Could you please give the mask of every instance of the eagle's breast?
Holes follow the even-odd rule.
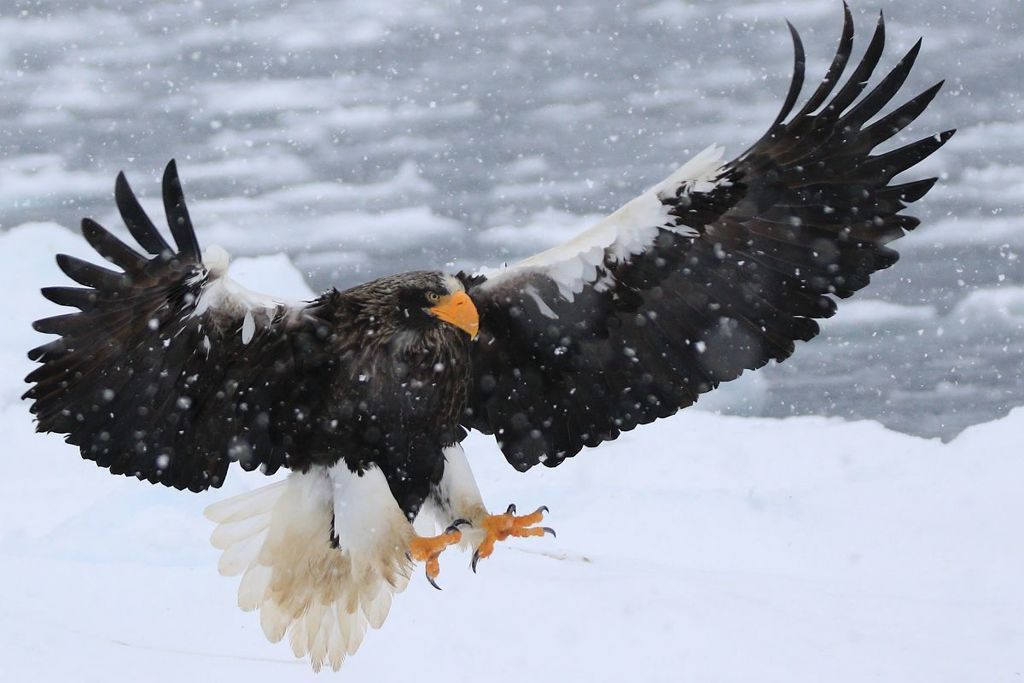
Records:
[[[341,335],[335,348],[342,361],[332,382],[333,388],[328,417],[340,430],[343,441],[334,443],[342,448],[369,446],[373,452],[380,447],[390,450],[404,450],[414,443],[428,443],[437,448],[454,443],[460,430],[459,421],[467,403],[471,387],[472,369],[469,338],[459,330],[442,328],[421,330],[402,329],[386,333],[376,330],[350,329]]]

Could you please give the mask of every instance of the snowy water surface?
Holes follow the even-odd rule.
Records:
[[[0,10],[0,230],[35,220],[73,226],[85,214],[113,224],[112,179],[123,168],[155,209],[158,171],[169,157],[178,157],[202,243],[219,243],[234,254],[288,253],[315,289],[351,284],[402,268],[489,266],[515,260],[572,234],[668,174],[677,164],[714,141],[736,155],[761,134],[782,101],[792,62],[784,17],[796,23],[809,50],[808,83],[821,76],[835,46],[842,19],[838,0],[769,3],[660,1],[458,2],[454,0],[189,2],[74,0],[7,0]],[[1024,128],[1021,99],[1024,7],[1019,0],[987,2],[854,2],[861,49],[880,6],[888,16],[888,66],[922,34],[926,45],[905,90],[907,97],[945,77],[946,90],[901,143],[950,127],[961,129],[953,141],[916,171],[944,179],[913,211],[925,219],[923,228],[900,243],[903,259],[825,326],[826,333],[786,363],[740,381],[705,403],[714,409],[746,415],[820,414],[872,418],[906,432],[950,438],[966,426],[1004,414],[1024,401],[1024,220]]]

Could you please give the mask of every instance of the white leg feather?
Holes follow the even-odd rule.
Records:
[[[456,520],[463,519],[471,523],[471,526],[463,526],[460,547],[464,548],[477,546],[484,536],[480,523],[488,514],[479,489],[464,451],[459,443],[444,449],[445,467],[441,482],[435,489],[425,508],[427,513],[432,516],[438,527],[443,529]]]

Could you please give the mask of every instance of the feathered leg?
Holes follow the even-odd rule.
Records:
[[[442,524],[450,524],[445,533],[435,539],[423,539],[433,542],[430,547],[437,550],[435,554],[427,557],[427,578],[437,587],[434,580],[439,570],[436,558],[445,547],[460,542],[474,550],[471,566],[475,572],[478,561],[491,555],[497,542],[513,537],[541,536],[546,533],[555,534],[551,528],[533,526],[541,521],[548,508],[542,507],[528,515],[515,517],[515,505],[510,505],[504,514],[491,515],[486,508],[464,452],[459,444],[444,449],[445,469],[443,478],[431,497],[434,516]]]

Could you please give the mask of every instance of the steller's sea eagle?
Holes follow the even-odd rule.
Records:
[[[81,287],[46,287],[44,297],[78,311],[37,321],[35,330],[60,336],[28,353],[39,365],[26,379],[39,431],[61,433],[89,459],[112,472],[195,492],[222,485],[231,461],[268,474],[289,467],[288,479],[212,505],[206,514],[218,524],[211,542],[222,550],[221,573],[242,576],[238,596],[242,610],[260,610],[260,623],[271,642],[289,635],[295,655],[337,668],[359,646],[367,626],[378,627],[418,561],[433,584],[443,549],[457,543],[473,548],[473,567],[508,536],[542,536],[545,507],[520,517],[512,506],[499,515],[486,508],[460,444],[468,428],[494,435],[506,459],[520,472],[542,463],[549,467],[644,423],[673,414],[742,372],[790,357],[796,340],[810,341],[841,299],[868,285],[870,275],[898,260],[889,244],[920,222],[900,212],[934,186],[935,178],[893,183],[893,178],[930,155],[951,137],[951,130],[877,154],[871,153],[918,117],[938,92],[941,82],[876,119],[902,86],[919,52],[920,41],[869,92],[863,93],[884,49],[884,22],[880,19],[863,58],[840,86],[852,49],[854,25],[847,7],[840,45],[824,79],[795,114],[806,62],[800,38],[790,24],[796,57],[792,82],[781,111],[764,136],[731,162],[710,146],[661,182],[577,237],[514,265],[473,274],[424,271],[389,276],[301,303],[287,303],[248,291],[229,279],[223,249],[200,250],[173,160],[163,178],[163,199],[173,247],[142,209],[122,173],[114,192],[120,215],[143,254],[88,218],[81,223],[84,237],[117,271],[59,254],[58,266]],[[423,512],[439,522],[437,536],[419,536],[412,524]]]

